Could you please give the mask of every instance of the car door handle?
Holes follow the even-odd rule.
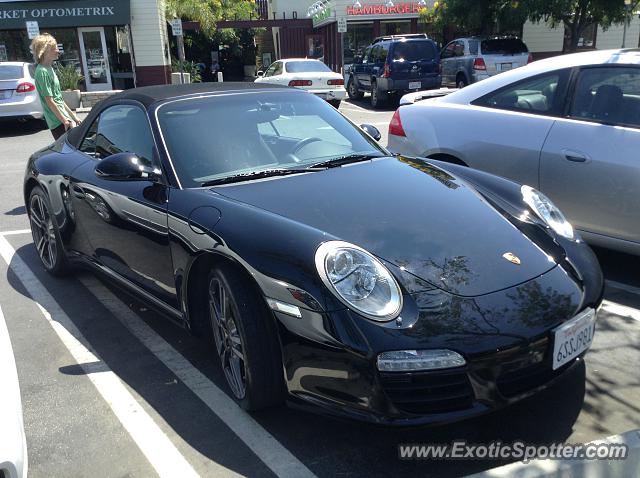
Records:
[[[588,158],[588,156],[584,153],[573,150],[563,150],[563,153],[566,159],[573,162],[586,162]]]

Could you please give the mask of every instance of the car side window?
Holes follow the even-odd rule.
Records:
[[[473,105],[499,109],[518,111],[529,113],[551,115],[560,115],[564,101],[564,93],[569,72],[565,69],[551,73],[547,73],[523,80],[488,94],[472,102]]]
[[[132,105],[115,105],[102,112],[97,123],[97,133],[95,137],[95,158],[101,159],[113,154],[128,152],[136,154],[143,165],[154,166],[154,145],[153,138],[146,113],[139,107]]]
[[[263,76],[266,77],[272,76],[274,72],[276,67],[276,63],[272,63],[266,71]]]
[[[273,72],[273,76],[281,75],[283,71],[283,63],[281,62],[277,62],[276,61],[274,70]]]
[[[367,47],[364,52],[363,59],[363,63],[369,63],[371,60],[372,49],[371,47]]]
[[[571,118],[625,126],[640,127],[640,67],[597,67],[595,68],[586,68],[580,71],[569,115]]]
[[[379,55],[379,62],[385,63],[387,60],[389,54],[390,44],[388,43],[384,43],[386,44],[381,45]]]
[[[456,41],[454,45],[454,56],[461,57],[459,56],[464,56],[464,43],[461,41]]]
[[[454,55],[455,42],[452,42],[445,46],[445,47],[442,51],[441,55],[441,59],[445,59],[453,57]]]
[[[469,47],[469,51],[471,55],[478,55],[479,47],[479,41],[475,40],[470,40],[468,41]]]

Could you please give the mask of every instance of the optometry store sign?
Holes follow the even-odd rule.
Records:
[[[130,0],[76,0],[54,1],[15,1],[9,2],[0,0],[0,30],[9,29],[20,29],[25,28],[25,21],[37,21],[40,28],[53,27],[67,27],[125,25],[130,23]]]
[[[385,15],[408,14],[419,14],[420,9],[425,8],[416,3],[397,3],[393,6],[389,7],[383,4],[364,5],[361,7],[347,6],[347,15],[355,16],[372,15]]]

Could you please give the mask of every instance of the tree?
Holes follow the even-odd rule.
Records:
[[[427,7],[421,10],[420,15],[422,22],[432,25],[436,31],[444,31],[447,27],[452,26],[460,33],[475,35],[492,35],[502,33],[514,33],[519,32],[526,18],[526,12],[521,3],[514,0],[442,0],[436,2],[432,8]]]
[[[225,19],[248,19],[253,16],[256,16],[256,4],[255,0],[167,0],[165,11],[167,19],[175,18],[179,18],[200,23],[200,28],[205,35],[210,37],[214,35],[216,31],[216,22]]]
[[[533,21],[549,21],[552,26],[564,26],[568,34],[568,40],[562,50],[567,51],[576,51],[578,43],[586,28],[597,24],[604,28],[627,21],[629,16],[629,12],[634,11],[640,3],[640,0],[632,0],[631,5],[626,7],[623,0],[523,0],[528,18]]]

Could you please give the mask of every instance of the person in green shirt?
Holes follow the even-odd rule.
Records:
[[[35,73],[35,84],[43,109],[44,117],[48,127],[56,140],[68,130],[76,126],[80,122],[73,111],[67,106],[63,99],[59,80],[52,66],[53,62],[58,59],[58,52],[57,43],[54,37],[47,32],[34,38],[31,44],[32,51],[37,65]]]

